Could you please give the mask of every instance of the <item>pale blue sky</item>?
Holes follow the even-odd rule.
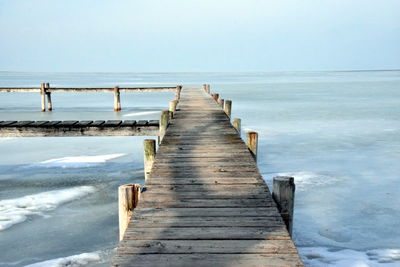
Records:
[[[29,71],[133,71],[141,72],[158,71],[261,71],[309,70],[391,69],[400,69],[400,0],[219,0],[141,0],[0,0],[0,70]]]

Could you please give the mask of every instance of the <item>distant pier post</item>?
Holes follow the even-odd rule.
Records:
[[[147,180],[151,171],[155,158],[156,154],[156,141],[153,139],[145,139],[144,142],[144,164],[145,180]]]
[[[176,87],[175,100],[178,101],[180,100],[180,95],[181,93],[182,87],[183,86],[179,85],[177,86]]]
[[[218,102],[219,96],[219,94],[217,93],[213,93],[212,96],[215,101]]]
[[[46,90],[45,83],[41,83],[41,87],[40,91],[41,97],[41,111],[44,112],[46,111],[46,102],[45,104],[46,98],[45,100],[46,96]]]
[[[232,105],[232,101],[230,100],[226,100],[225,103],[225,104],[224,110],[226,114],[230,119],[231,115]]]
[[[203,84],[203,89],[206,93],[207,91],[207,84]]]
[[[169,104],[169,110],[171,115],[171,119],[172,119],[176,110],[177,105],[178,101],[176,100],[172,100],[174,101],[170,101]]]
[[[223,110],[224,108],[224,99],[220,98],[219,98],[217,102],[221,107]]]
[[[233,124],[232,122],[234,128],[236,129],[239,135],[241,135],[241,119],[239,118],[234,118],[233,120]]]
[[[128,185],[123,185],[118,188],[118,194],[119,216],[119,239],[122,240],[125,232],[128,225],[134,209],[137,205],[139,201],[140,197],[140,184],[126,184]]]
[[[254,132],[248,132],[247,135],[246,143],[253,156],[256,162],[257,160],[258,141],[258,133],[253,131]]]
[[[48,91],[49,88],[50,90],[50,85],[51,84],[47,83],[45,85],[47,100],[48,107],[47,105],[47,107],[48,111],[52,111],[52,105],[51,92]]]
[[[159,131],[160,129],[159,139],[159,143],[160,145],[162,141],[166,132],[168,126],[169,120],[169,110],[163,110],[161,114],[160,120],[159,124],[160,122]]]
[[[206,85],[206,91],[209,95],[211,93],[210,88],[210,84],[206,84],[205,87]]]
[[[114,111],[119,111],[121,110],[120,95],[120,91],[118,86],[114,87]]]
[[[283,176],[278,176],[273,178],[273,197],[278,207],[278,209],[287,227],[290,236],[292,236],[293,220],[294,204],[295,186],[293,177]]]

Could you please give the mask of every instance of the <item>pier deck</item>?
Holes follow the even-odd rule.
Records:
[[[133,120],[127,120],[123,121],[119,120],[110,120],[106,121],[102,120],[98,120],[94,121],[90,120],[80,121],[69,120],[67,121],[0,121],[0,137],[47,137],[88,136],[159,136],[159,120],[141,120],[137,121]]]
[[[159,147],[151,172],[123,239],[120,243],[112,262],[112,266],[281,266],[303,266],[299,256],[269,191],[259,172],[253,157],[222,109],[210,96],[200,89],[186,88],[182,90],[178,108]]]

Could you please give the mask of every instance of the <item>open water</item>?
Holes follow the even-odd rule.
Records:
[[[233,100],[233,117],[241,117],[243,130],[257,130],[260,139],[258,164],[267,183],[271,184],[272,177],[283,174],[293,175],[296,185],[294,239],[306,266],[400,266],[400,71],[351,71],[345,72],[209,73],[40,73],[0,72],[0,86],[38,86],[43,80],[54,86],[153,86],[170,85],[199,86],[209,82],[213,91],[220,93],[220,97]],[[117,186],[127,183],[143,183],[143,137],[56,137],[52,138],[0,138],[0,266],[107,266],[118,241]],[[52,95],[54,112],[40,112],[40,97],[38,93],[0,93],[0,120],[61,120],[158,119],[159,111],[168,107],[168,102],[175,96],[171,93],[121,93],[122,112],[113,112],[113,95],[109,93],[56,93]]]

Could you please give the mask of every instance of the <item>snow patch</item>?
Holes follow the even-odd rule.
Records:
[[[49,191],[25,196],[20,198],[12,199],[0,200],[0,232],[16,224],[24,222],[28,216],[37,215],[47,217],[43,212],[53,210],[62,204],[78,199],[95,191],[95,187],[91,186],[81,186],[73,188]]]
[[[29,165],[29,167],[51,167],[72,168],[76,168],[89,167],[96,166],[109,160],[121,157],[127,154],[110,154],[108,155],[86,156],[64,157],[62,158],[52,159]]]

